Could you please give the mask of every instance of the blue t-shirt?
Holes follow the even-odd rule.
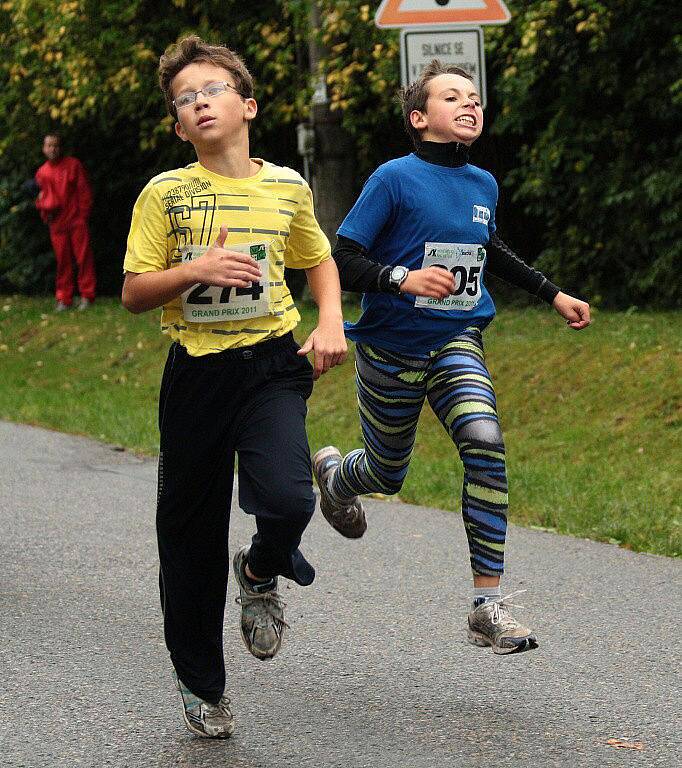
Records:
[[[485,246],[495,229],[494,217],[498,194],[497,184],[491,173],[469,164],[455,168],[434,165],[411,154],[380,166],[367,181],[358,199],[338,230],[338,234],[356,241],[366,248],[372,260],[385,265],[403,265],[412,270],[421,268],[425,257],[425,244],[467,244]],[[442,346],[469,326],[484,328],[496,314],[494,304],[483,282],[485,260],[481,252],[479,267],[461,267],[456,277],[462,290],[467,289],[479,297],[477,303],[467,311],[456,309],[433,309],[415,306],[415,297],[408,294],[363,293],[362,305],[363,313],[356,324],[345,323],[346,335],[354,341],[401,352],[427,353]]]

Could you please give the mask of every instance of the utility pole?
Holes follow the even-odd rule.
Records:
[[[311,121],[314,137],[311,150],[312,186],[315,204],[316,216],[323,230],[333,245],[338,227],[354,202],[356,177],[354,171],[355,164],[354,160],[355,148],[352,138],[341,124],[342,116],[340,110],[330,110],[324,73],[320,73],[319,64],[325,52],[318,40],[320,25],[320,10],[316,0],[311,0],[310,13],[309,61],[315,87],[312,100]]]

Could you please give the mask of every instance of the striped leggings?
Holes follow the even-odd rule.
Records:
[[[394,353],[364,344],[356,344],[356,380],[364,449],[357,449],[346,455],[330,486],[331,494],[340,499],[376,492],[393,495],[400,490],[406,475],[414,444],[418,420],[425,398],[457,447],[464,469],[462,513],[469,546],[472,571],[477,575],[500,575],[503,571],[507,505],[508,501],[504,445],[496,410],[496,401],[492,383],[485,363],[481,331],[475,328],[469,329],[430,355],[409,355]]]

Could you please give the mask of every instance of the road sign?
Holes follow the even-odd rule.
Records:
[[[403,86],[407,86],[416,80],[425,66],[433,59],[438,59],[444,63],[459,66],[471,75],[481,97],[483,108],[486,104],[486,87],[483,31],[479,26],[468,29],[457,27],[449,29],[440,27],[429,29],[404,29],[401,33],[401,78]]]
[[[508,22],[512,16],[502,0],[383,0],[375,16],[375,22],[378,27],[411,27],[444,25],[503,24]]]

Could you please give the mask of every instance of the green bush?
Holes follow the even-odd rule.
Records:
[[[670,4],[661,0],[623,0],[617,4],[598,0],[507,0],[513,15],[509,25],[485,28],[488,104],[485,134],[473,148],[472,161],[494,172],[501,185],[498,225],[502,235],[526,260],[535,261],[556,283],[601,305],[627,308],[631,306],[682,307],[682,216],[682,81],[679,68],[682,39],[670,22]],[[32,176],[41,161],[40,146],[45,131],[58,129],[89,171],[96,192],[91,227],[101,292],[117,294],[132,204],[144,183],[157,172],[192,161],[191,149],[176,139],[156,84],[157,58],[169,42],[192,31],[241,51],[255,77],[260,111],[252,132],[252,153],[300,169],[294,125],[307,117],[311,93],[308,56],[310,0],[275,0],[245,5],[237,0],[170,0],[162,16],[148,13],[148,0],[109,0],[55,4],[45,0],[8,0],[0,6],[0,79],[0,282],[5,290],[35,292],[50,290],[47,233],[12,186]],[[374,27],[374,6],[362,0],[317,0],[322,23],[320,36],[329,97],[356,143],[357,189],[376,165],[409,150],[394,97],[399,84],[398,32]]]
[[[27,179],[15,172],[0,180],[0,291],[6,292],[37,293],[49,293],[53,290],[54,276],[54,261],[47,228],[40,219],[32,198],[22,188]]]

